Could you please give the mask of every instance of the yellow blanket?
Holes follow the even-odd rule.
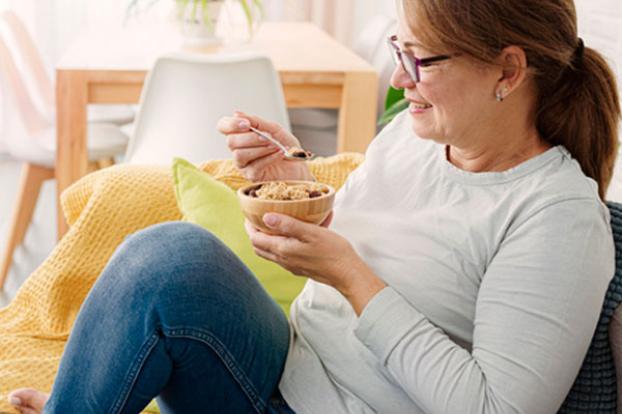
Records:
[[[48,392],[51,388],[66,341],[82,302],[115,249],[127,235],[158,222],[180,219],[172,186],[170,168],[120,165],[90,174],[71,186],[62,196],[62,206],[70,227],[69,231],[57,245],[49,256],[24,283],[11,303],[0,311],[0,411],[14,412],[6,401],[7,392],[20,387],[32,387]],[[363,161],[362,154],[348,153],[310,162],[311,172],[321,181],[339,188],[349,173]],[[247,183],[231,161],[209,161],[201,168],[235,189]]]

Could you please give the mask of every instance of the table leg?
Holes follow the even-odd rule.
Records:
[[[365,152],[369,144],[375,135],[376,129],[378,78],[377,74],[373,72],[352,72],[346,74],[342,94],[342,100],[339,112],[339,119],[337,145],[337,152]]]
[[[57,190],[57,218],[58,240],[69,230],[61,208],[60,199],[62,192],[74,182],[86,174],[87,170],[87,147],[86,143],[87,125],[87,116],[86,111],[87,107],[88,89],[86,76],[83,71],[57,70],[56,99],[57,133],[57,149],[55,171]]]

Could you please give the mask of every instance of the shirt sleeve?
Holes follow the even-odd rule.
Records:
[[[414,401],[428,413],[555,413],[567,395],[584,359],[596,326],[608,284],[614,273],[614,247],[610,228],[604,207],[594,199],[578,199],[554,203],[536,212],[508,233],[483,276],[476,303],[472,351],[460,347],[391,287],[387,287],[372,299],[359,318],[355,331],[357,338],[375,354],[386,370]]]

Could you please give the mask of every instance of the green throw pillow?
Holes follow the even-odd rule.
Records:
[[[294,275],[277,264],[264,259],[256,255],[244,227],[244,217],[235,191],[185,160],[176,158],[173,163],[173,176],[177,201],[184,220],[199,225],[213,233],[239,257],[254,274],[268,292],[288,315],[291,303],[301,290],[305,283],[306,279]]]

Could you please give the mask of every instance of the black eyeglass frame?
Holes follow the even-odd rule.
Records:
[[[387,42],[392,56],[396,64],[400,64],[406,73],[418,84],[421,80],[419,67],[427,67],[433,64],[450,59],[454,56],[450,55],[439,55],[421,59],[408,52],[402,50],[399,45],[397,35],[392,35],[387,38]]]

